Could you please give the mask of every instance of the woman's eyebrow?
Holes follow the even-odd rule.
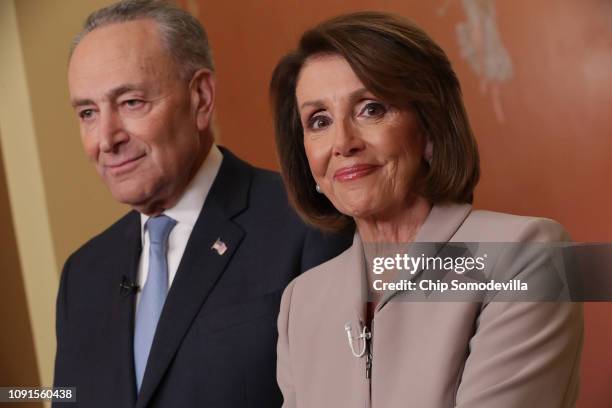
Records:
[[[349,101],[353,102],[363,97],[363,95],[370,92],[364,87],[354,90],[348,94]],[[300,110],[310,106],[317,108],[321,107],[325,105],[323,100],[315,100],[311,101],[306,101],[300,105]]]

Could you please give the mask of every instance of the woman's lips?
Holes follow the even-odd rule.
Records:
[[[380,166],[368,164],[359,164],[357,165],[349,166],[338,169],[334,174],[334,180],[341,182],[351,181],[368,175],[377,170]]]

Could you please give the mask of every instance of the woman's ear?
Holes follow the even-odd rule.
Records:
[[[204,68],[196,71],[191,80],[189,89],[191,93],[192,106],[195,112],[198,130],[203,131],[209,128],[211,123],[212,115],[214,109],[215,91],[215,80],[214,73],[209,69]]]

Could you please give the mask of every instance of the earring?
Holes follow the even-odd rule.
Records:
[[[431,165],[431,164],[433,156],[433,143],[429,140],[428,140],[425,148],[424,155],[424,159],[427,163],[430,167]]]
[[[321,189],[319,185],[317,183],[315,189],[317,193],[321,194]]]

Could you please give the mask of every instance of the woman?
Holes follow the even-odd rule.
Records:
[[[581,305],[568,303],[500,302],[396,302],[406,290],[377,291],[371,289],[378,278],[370,267],[381,252],[389,252],[390,244],[409,249],[421,242],[552,242],[568,240],[564,231],[555,221],[472,210],[470,203],[480,174],[478,152],[461,98],[459,83],[444,52],[418,26],[390,14],[366,12],[341,16],[325,22],[303,34],[297,50],[284,57],[274,71],[271,86],[279,155],[284,179],[292,204],[306,221],[324,230],[344,231],[356,228],[353,246],[344,253],[294,280],[284,292],[279,319],[278,379],[287,407],[504,407],[572,407],[577,395],[579,358],[582,334]],[[516,278],[530,269],[533,254],[514,253],[519,257],[500,259],[496,266]],[[409,278],[422,279],[426,271]]]

